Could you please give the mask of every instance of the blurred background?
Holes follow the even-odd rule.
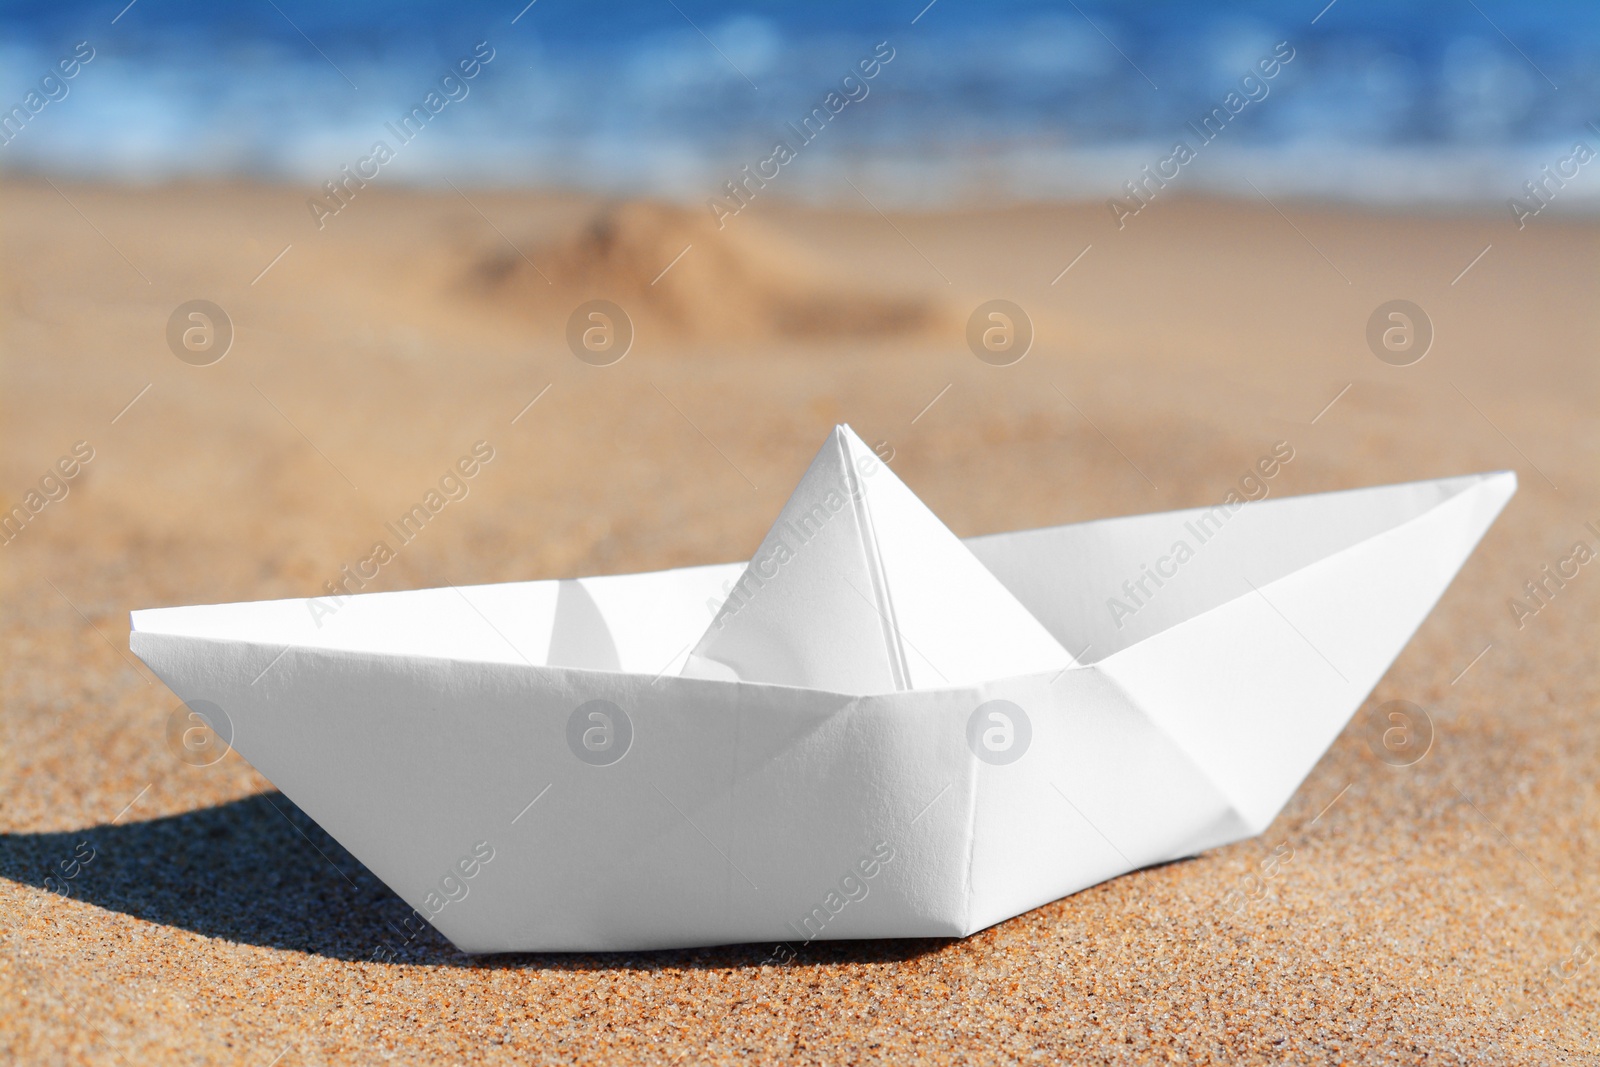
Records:
[[[1394,4],[1240,2],[1131,4],[1034,0],[922,4],[637,2],[585,4],[540,0],[523,11],[439,2],[321,4],[279,0],[223,7],[199,2],[49,5],[7,2],[1,51],[9,105],[80,39],[95,47],[92,75],[71,84],[72,98],[4,149],[7,168],[121,181],[241,177],[321,184],[480,39],[497,50],[491,75],[471,83],[472,102],[408,152],[385,181],[435,187],[445,180],[701,199],[739,166],[765,154],[774,133],[804,114],[880,40],[893,46],[892,74],[870,81],[872,100],[815,149],[786,195],[821,201],[851,198],[846,177],[886,205],[933,206],[1023,198],[1108,196],[1212,106],[1282,40],[1296,49],[1287,76],[1271,81],[1272,102],[1229,133],[1229,149],[1185,177],[1189,191],[1286,193],[1382,204],[1499,203],[1576,137],[1592,137],[1600,15],[1589,3],[1443,0]],[[1590,182],[1569,200],[1593,200]]]
[[[146,1060],[326,1062],[388,1054],[492,1060],[567,1045],[670,1063],[765,1052],[841,1060],[883,1050],[1259,1061],[1555,1062],[1596,1040],[1592,856],[1600,844],[1593,654],[1600,582],[1586,566],[1547,597],[1528,584],[1600,537],[1596,271],[1600,268],[1600,7],[1562,0],[885,3],[507,3],[127,0],[59,5],[3,0],[0,25],[0,912],[12,917],[0,957],[0,1046],[20,1059]],[[127,650],[130,609],[320,595],[385,541],[394,552],[365,591],[612,573],[749,558],[828,430],[847,421],[960,536],[1217,503],[1266,455],[1294,452],[1267,488],[1272,497],[1512,468],[1522,487],[1420,632],[1266,837],[1098,886],[955,945],[818,948],[794,967],[760,967],[772,946],[621,960],[522,959],[478,968],[429,931],[405,936],[395,965],[362,964],[407,914],[400,902],[235,754],[198,766],[171,738],[178,702]],[[1434,743],[1402,767],[1371,743],[1371,709],[1400,698],[1425,708]],[[481,443],[494,457],[415,539],[399,546],[388,530]],[[1240,913],[1221,908],[1280,841],[1294,862]],[[97,857],[64,895],[43,880],[90,837]]]

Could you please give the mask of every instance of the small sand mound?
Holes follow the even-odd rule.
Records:
[[[580,230],[563,240],[526,250],[533,265],[503,246],[477,261],[474,281],[500,300],[508,300],[540,315],[565,314],[586,299],[608,299],[622,306],[636,320],[675,336],[707,338],[798,337],[895,334],[928,329],[940,318],[935,303],[922,298],[850,287],[831,278],[825,265],[755,220],[740,219],[735,227],[718,230],[706,212],[636,200],[599,210]]]

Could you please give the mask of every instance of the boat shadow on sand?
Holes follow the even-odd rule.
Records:
[[[0,834],[0,876],[33,888],[23,903],[22,933],[65,904],[64,897],[145,920],[236,943],[303,952],[341,960],[481,968],[576,970],[759,967],[901,962],[940,950],[948,939],[837,941],[787,945],[759,944],[654,952],[467,955],[459,952],[321,828],[278,792],[271,792],[163,818],[61,832]]]

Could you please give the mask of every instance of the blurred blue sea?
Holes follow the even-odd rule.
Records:
[[[1582,143],[1600,147],[1600,3],[1473,0],[1112,3],[1107,0],[910,0],[868,5],[835,1],[735,4],[704,0],[515,0],[502,6],[428,1],[143,0],[61,5],[0,2],[0,111],[24,108],[0,144],[0,169],[135,181],[235,176],[321,185],[386,141],[395,153],[381,169],[385,183],[556,186],[705,200],[744,165],[765,161],[788,132],[885,41],[894,55],[776,178],[787,196],[826,200],[855,196],[846,179],[883,203],[929,205],[1011,198],[1112,196],[1181,141],[1200,146],[1194,126],[1284,41],[1294,54],[1177,178],[1187,191],[1272,192],[1401,204],[1506,200]],[[389,130],[483,40],[495,56],[403,146]],[[83,41],[95,55],[72,79],[40,84]],[[1565,183],[1563,205],[1594,200],[1592,167]]]

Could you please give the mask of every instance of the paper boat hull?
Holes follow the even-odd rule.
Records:
[[[1390,521],[1308,561],[1260,551],[1245,595],[1227,595],[1235,551],[1218,540],[1185,565],[1220,601],[1197,609],[1176,583],[1141,611],[1170,613],[1167,624],[1078,668],[965,687],[861,697],[785,687],[682,678],[673,673],[739,563],[653,574],[351,597],[325,618],[303,600],[135,612],[132,647],[181,698],[222,708],[236,750],[465,952],[641,949],[834,938],[960,936],[1124,872],[1258,833],[1271,820],[1412,634],[1515,487],[1509,474],[1252,504],[1249,522],[1225,535],[1275,541],[1304,500],[1335,514],[1390,493]],[[1043,610],[1052,583],[1015,578],[1025,556],[1104,540],[1091,524],[971,540],[968,545],[1070,649],[1124,632],[1089,608]],[[1019,757],[1002,763],[974,737],[973,721],[991,701],[1008,701],[1027,721]],[[632,739],[597,756],[581,740],[592,701],[622,708]],[[1071,566],[1096,575],[1119,562],[1078,555]],[[1118,520],[1170,528],[1175,514]]]

